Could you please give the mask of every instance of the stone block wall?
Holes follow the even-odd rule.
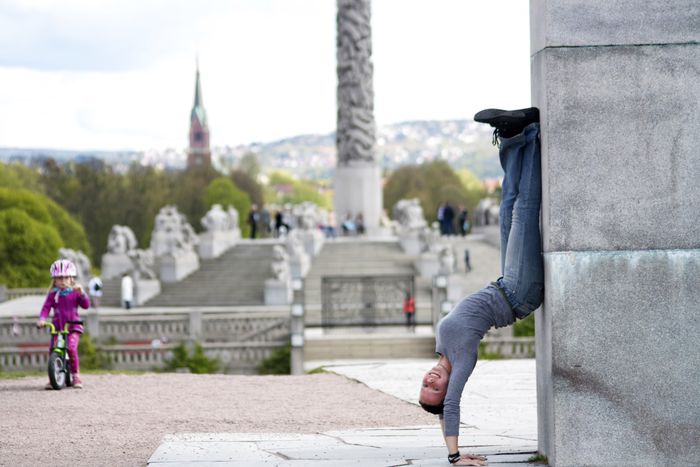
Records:
[[[582,0],[531,0],[532,89],[533,104],[541,109],[543,173],[543,203],[542,220],[546,289],[545,304],[537,322],[538,409],[539,447],[553,466],[600,465],[700,465],[700,325],[700,183],[700,2],[687,0],[672,0],[667,2]]]

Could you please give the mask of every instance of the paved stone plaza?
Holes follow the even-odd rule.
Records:
[[[149,460],[149,466],[251,466],[266,465],[289,466],[395,466],[400,465],[447,466],[445,449],[437,419],[434,426],[329,431],[315,434],[277,433],[185,433],[167,434]],[[535,360],[479,361],[463,395],[460,445],[464,452],[473,452],[488,456],[490,466],[509,465],[531,465],[527,461],[537,449],[535,374]],[[434,359],[416,360],[325,362],[325,369],[358,381],[368,386],[412,403],[417,403],[418,384],[425,370],[434,365]],[[317,365],[322,362],[309,362],[308,366]]]

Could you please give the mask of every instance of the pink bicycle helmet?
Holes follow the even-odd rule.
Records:
[[[61,259],[56,261],[51,265],[50,270],[51,276],[52,278],[61,277],[77,277],[77,270],[75,264],[69,260],[65,259]]]

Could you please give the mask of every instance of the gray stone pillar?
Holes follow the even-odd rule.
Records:
[[[553,466],[700,465],[700,359],[698,349],[700,330],[700,152],[700,4],[695,0],[670,0],[665,2],[588,0],[531,0],[532,103],[541,109],[543,173],[543,206],[542,217],[546,291],[542,315],[537,316],[537,364],[539,448]]]
[[[371,60],[371,47],[370,0],[337,0],[337,73],[338,77],[337,100],[337,125],[336,138],[338,163],[334,181],[334,207],[339,225],[344,220],[347,213],[351,213],[354,218],[359,212],[363,214],[365,227],[370,234],[378,230],[382,207],[381,171],[375,157],[375,124],[373,112],[373,66]]]

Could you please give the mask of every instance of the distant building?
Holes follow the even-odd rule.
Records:
[[[191,111],[191,121],[189,135],[189,144],[187,162],[187,168],[204,165],[211,165],[210,137],[206,114],[203,104],[200,80],[200,75],[198,66],[197,65],[196,76],[195,97],[193,107]]]

